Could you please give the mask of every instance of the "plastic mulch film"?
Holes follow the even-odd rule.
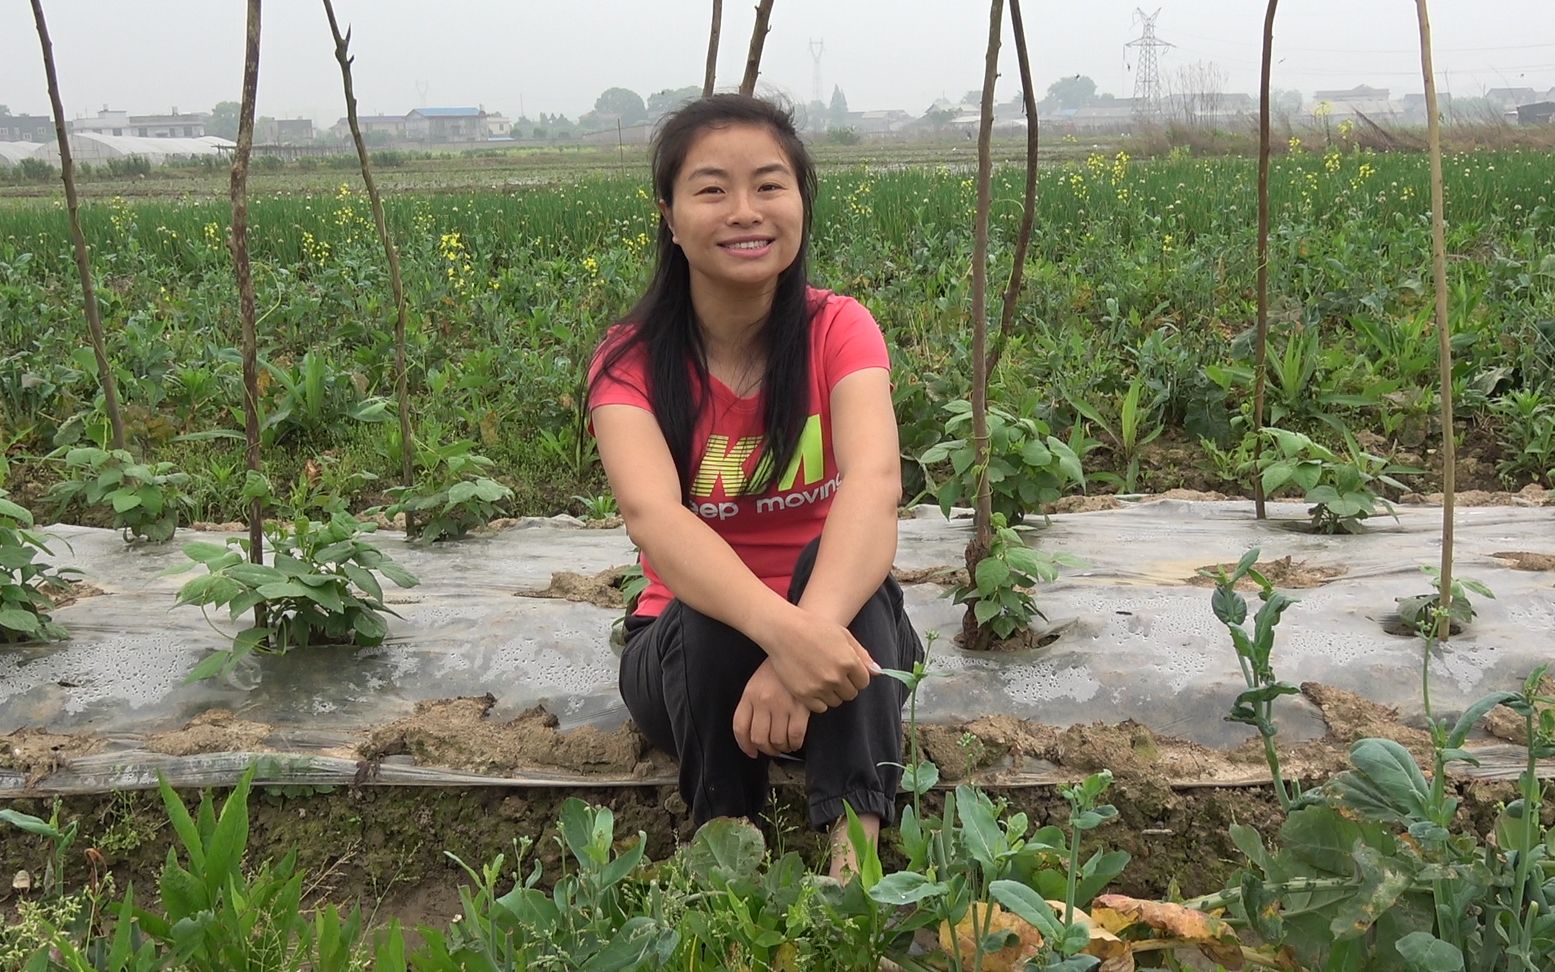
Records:
[[[624,531],[588,529],[562,518],[528,519],[493,534],[452,544],[417,545],[392,532],[378,535],[381,546],[422,580],[414,589],[387,588],[392,638],[374,649],[324,648],[259,658],[232,677],[187,685],[186,674],[207,652],[224,646],[225,616],[173,605],[175,591],[191,575],[161,576],[181,560],[180,543],[222,536],[183,530],[174,544],[126,546],[115,531],[53,526],[55,564],[79,567],[97,592],[57,611],[70,641],[0,648],[0,796],[152,786],[159,771],[181,784],[226,783],[257,759],[263,779],[288,783],[628,785],[673,781],[673,767],[626,746],[611,625],[621,614],[611,574],[634,556]],[[1134,724],[1212,752],[1230,752],[1250,739],[1249,730],[1222,718],[1243,682],[1225,630],[1214,618],[1198,568],[1231,563],[1257,545],[1280,588],[1299,598],[1280,626],[1274,660],[1283,681],[1350,691],[1378,706],[1395,708],[1399,725],[1419,727],[1423,639],[1397,632],[1396,599],[1433,590],[1421,568],[1438,560],[1441,510],[1415,506],[1373,519],[1364,535],[1328,537],[1301,531],[1303,507],[1271,503],[1271,520],[1256,522],[1248,502],[1159,500],[1055,517],[1029,541],[1083,562],[1037,592],[1053,639],[1041,648],[977,656],[954,646],[963,610],[950,602],[944,580],[962,565],[971,522],[924,509],[901,524],[897,566],[917,628],[938,633],[918,707],[920,721],[950,725],[996,715],[1039,725]],[[1555,659],[1555,509],[1503,505],[1458,510],[1456,571],[1490,586],[1496,599],[1475,598],[1476,620],[1430,659],[1436,712],[1451,715],[1490,690],[1516,688],[1535,665]],[[1314,691],[1278,703],[1282,745],[1323,737],[1327,712]],[[1520,762],[1519,747],[1480,740],[1481,776],[1513,776]],[[439,765],[440,750],[421,744],[417,717],[468,743],[472,752]],[[523,729],[511,758],[479,758],[486,726]],[[1042,759],[1008,767],[1007,781],[1040,782],[1064,775]]]

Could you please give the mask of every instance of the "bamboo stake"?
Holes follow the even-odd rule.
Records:
[[[996,82],[1003,0],[991,0],[990,27],[980,108],[972,280],[973,365],[972,404],[975,468],[981,470],[976,505],[974,542],[979,549],[979,559],[984,556],[991,541],[991,485],[987,475],[989,455],[989,435],[987,425],[987,267],[991,202],[991,136],[993,124],[994,86]]]
[[[769,19],[774,0],[760,0],[756,9],[756,18],[751,38],[744,76],[739,89],[740,93],[748,96],[753,95],[759,72],[761,58],[766,35],[769,31]]]
[[[255,473],[262,471],[258,406],[258,367],[255,296],[247,242],[248,222],[246,183],[252,146],[258,77],[261,18],[261,0],[247,0],[247,22],[244,66],[237,138],[230,178],[230,195],[232,214],[229,241],[239,295],[242,339],[246,451],[247,469]],[[255,496],[249,506],[249,560],[257,564],[263,561],[263,501]],[[255,625],[262,628],[265,622],[262,606],[255,606]]]
[[[89,254],[79,217],[79,203],[74,180],[73,156],[70,148],[52,48],[41,0],[32,0],[32,7],[43,58],[56,136],[60,152],[61,172],[66,198],[69,225],[83,298],[89,337],[93,351],[110,426],[111,443],[114,450],[125,449],[126,441],[115,378],[107,354],[105,337],[93,280]]]
[[[1254,370],[1253,457],[1253,491],[1256,519],[1267,519],[1266,498],[1259,466],[1263,449],[1262,432],[1265,409],[1268,325],[1268,242],[1270,209],[1269,192],[1269,178],[1271,151],[1271,73],[1273,29],[1278,0],[1268,0],[1264,25],[1260,90],[1260,131],[1258,185],[1258,222],[1256,252],[1257,274],[1257,315]]]
[[[1017,56],[1027,128],[1025,181],[1022,220],[1018,230],[1009,279],[1003,295],[1000,326],[985,369],[990,376],[995,372],[1007,343],[1013,332],[1017,300],[1022,286],[1024,265],[1033,231],[1038,170],[1038,155],[1039,141],[1038,114],[1019,0],[1009,0],[1009,10]]]
[[[1432,212],[1433,286],[1435,293],[1435,320],[1438,339],[1440,376],[1443,480],[1442,527],[1439,604],[1435,637],[1439,643],[1449,638],[1453,558],[1456,459],[1453,407],[1451,339],[1447,289],[1444,198],[1438,101],[1434,77],[1430,29],[1426,0],[1417,0],[1421,62],[1428,121],[1428,149],[1430,164]]]
[[[702,94],[703,98],[713,94],[715,78],[717,57],[721,30],[722,0],[712,0],[712,15]]]
[[[408,385],[406,357],[407,306],[403,285],[398,251],[387,225],[383,204],[373,176],[369,153],[360,129],[351,68],[354,58],[348,54],[351,31],[349,27],[342,36],[331,0],[322,0],[334,41],[335,57],[341,69],[348,120],[379,238],[386,255],[397,316],[395,329],[396,369],[395,386],[402,456],[401,481],[406,488],[414,486],[414,441],[409,412]],[[406,513],[406,534],[411,535],[414,531],[412,516]]]

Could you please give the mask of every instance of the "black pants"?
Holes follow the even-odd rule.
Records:
[[[757,644],[733,628],[675,600],[656,618],[633,616],[626,621],[626,646],[621,661],[620,690],[631,716],[655,746],[678,757],[680,790],[698,826],[717,816],[755,817],[764,809],[768,794],[768,756],[748,757],[737,746],[733,731],[733,716],[747,683],[767,656]],[[860,814],[878,814],[884,824],[893,823],[901,770],[891,763],[901,763],[901,711],[907,697],[906,687],[892,677],[875,676],[856,698],[820,714],[811,714],[800,755],[806,768],[809,817],[812,827],[823,828],[844,814],[844,801]],[[881,667],[910,670],[924,650],[906,615],[900,585],[888,576],[849,625],[849,630]],[[797,604],[812,571],[820,542],[816,539],[803,550],[794,568],[788,599]]]

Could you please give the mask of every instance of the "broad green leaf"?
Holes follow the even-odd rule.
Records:
[[[1010,579],[1010,566],[997,557],[986,557],[978,563],[975,573],[975,582],[980,592],[985,596],[989,595],[999,588],[1005,585]]]
[[[17,608],[2,608],[0,612],[0,628],[31,634],[39,631],[41,624],[40,619],[35,613]]]
[[[957,786],[957,810],[968,852],[984,869],[985,874],[991,874],[996,871],[1000,857],[1008,850],[1007,839],[984,795],[970,786]]]
[[[1415,931],[1399,939],[1395,947],[1404,960],[1406,969],[1410,972],[1463,972],[1465,966],[1462,953],[1454,946],[1425,931]]]
[[[123,513],[142,505],[142,499],[138,494],[122,491],[113,494],[112,505],[116,513]]]
[[[902,871],[886,875],[868,891],[869,896],[877,902],[890,906],[899,906],[915,903],[930,898],[943,896],[949,890],[946,884],[931,881],[924,875],[908,871]]]

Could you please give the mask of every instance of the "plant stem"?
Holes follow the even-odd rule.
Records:
[[[987,472],[989,457],[989,435],[987,417],[987,269],[991,199],[991,138],[993,123],[994,87],[997,76],[1003,0],[991,0],[989,26],[980,109],[972,274],[973,376],[971,394],[975,464],[981,469],[974,525],[975,543],[980,553],[987,550],[991,540],[991,485]]]
[[[61,163],[61,172],[66,198],[68,220],[75,260],[82,290],[89,337],[104,397],[104,407],[109,420],[112,449],[118,450],[126,448],[125,432],[119,404],[115,378],[107,354],[105,338],[91,270],[90,258],[79,216],[79,204],[74,181],[74,167],[52,48],[41,0],[32,0],[32,7],[42,52]]]
[[[1358,878],[1298,878],[1287,881],[1264,885],[1264,890],[1277,894],[1288,893],[1301,893],[1356,888],[1361,884]],[[1214,893],[1183,901],[1182,905],[1187,908],[1203,911],[1215,910],[1241,898],[1241,888],[1228,888]]]
[[[1444,189],[1440,137],[1440,121],[1432,58],[1431,34],[1426,0],[1416,0],[1420,42],[1421,65],[1427,114],[1427,132],[1431,183],[1434,310],[1438,341],[1442,438],[1442,541],[1439,598],[1439,613],[1436,619],[1437,638],[1445,643],[1450,634],[1454,527],[1456,443],[1454,433],[1452,375],[1452,353],[1446,272]]]
[[[252,148],[260,50],[261,0],[248,0],[244,67],[242,80],[237,143],[234,149],[229,191],[232,213],[229,241],[237,284],[241,319],[246,452],[247,469],[255,474],[262,471],[259,417],[258,359],[254,286],[248,250],[248,212],[246,186]],[[263,502],[256,496],[249,505],[249,560],[256,565],[264,561]],[[262,603],[254,607],[255,627],[265,627],[265,609]]]
[[[1268,0],[1264,25],[1260,85],[1260,111],[1258,189],[1258,219],[1256,249],[1257,279],[1257,317],[1254,355],[1253,468],[1253,493],[1256,519],[1266,519],[1267,513],[1263,479],[1259,469],[1263,446],[1262,426],[1265,409],[1265,398],[1268,322],[1268,264],[1270,140],[1270,94],[1273,30],[1278,0]]]
[[[1073,914],[1075,910],[1075,898],[1077,894],[1077,875],[1079,867],[1079,849],[1080,831],[1076,823],[1076,818],[1081,811],[1078,800],[1071,799],[1071,805],[1069,861],[1066,886],[1064,925],[1066,933],[1073,923]]]

